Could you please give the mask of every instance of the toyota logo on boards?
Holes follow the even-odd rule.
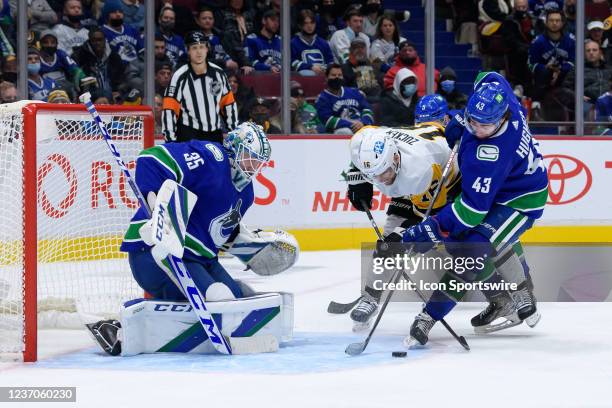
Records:
[[[568,204],[576,201],[583,197],[590,189],[592,182],[592,175],[590,170],[585,163],[571,156],[559,154],[555,155],[545,155],[544,158],[547,164],[549,183],[549,200],[546,204],[557,205]]]

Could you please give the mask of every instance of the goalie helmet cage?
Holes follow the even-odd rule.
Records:
[[[0,356],[9,355],[27,362],[37,360],[37,331],[39,326],[83,328],[82,324],[103,318],[116,317],[122,301],[144,295],[130,274],[126,255],[118,251],[121,239],[138,204],[97,127],[82,104],[50,104],[21,101],[0,106],[0,199],[5,205],[0,220],[4,224],[0,236]],[[149,107],[98,105],[98,110],[128,167],[133,170],[136,156],[142,149],[153,145],[154,119]]]

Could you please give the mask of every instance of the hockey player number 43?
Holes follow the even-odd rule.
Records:
[[[482,178],[482,184],[481,181],[481,177],[477,177],[472,186],[473,189],[477,192],[485,194],[489,192],[490,187],[491,179],[490,177],[484,178]]]

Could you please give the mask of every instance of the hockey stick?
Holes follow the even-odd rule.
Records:
[[[344,352],[352,356],[361,354],[365,350],[383,315],[386,308],[389,303],[394,291],[393,290],[389,290],[381,309],[368,335],[364,341],[359,343],[350,343]],[[433,195],[429,205],[423,218],[427,218],[431,212],[434,204],[449,173],[453,162],[457,153],[460,143],[456,143],[453,148],[450,154],[441,176],[440,181]],[[390,283],[397,283],[402,275],[403,270],[397,269],[385,286],[388,287]],[[407,257],[410,257],[414,248],[414,242],[410,247],[407,253]]]
[[[333,301],[330,302],[327,309],[327,312],[333,314],[344,314],[349,312],[363,297],[363,294],[355,300],[349,303],[341,303]]]
[[[461,344],[463,348],[469,351],[470,348],[466,340],[463,336],[459,336],[450,326],[443,318],[440,321],[451,335]],[[373,217],[370,210],[366,207],[363,208],[366,208],[366,213],[378,237],[382,241],[384,241],[384,238],[381,233],[376,222]],[[402,277],[409,282],[413,283],[413,288],[414,286],[416,292],[423,302],[427,304],[427,301],[422,293],[414,283],[408,274],[402,269]]]
[[[183,293],[188,294],[188,299],[199,319],[214,348],[219,352],[223,354],[233,354],[230,344],[225,338],[214,320],[212,314],[208,311],[204,301],[204,297],[193,281],[181,259],[170,254],[166,259],[171,270],[180,283]],[[116,160],[138,201],[149,217],[151,217],[152,212],[130,173],[95,107],[91,101],[91,96],[89,92],[85,92],[79,99],[83,103],[95,122],[106,143]]]

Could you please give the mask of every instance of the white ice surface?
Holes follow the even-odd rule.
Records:
[[[462,304],[451,313],[446,320],[468,340],[472,350],[466,353],[440,325],[434,326],[427,349],[410,351],[405,359],[391,358],[391,351],[402,349],[401,341],[421,305],[414,303],[392,304],[388,309],[370,345],[360,357],[350,357],[343,353],[348,343],[361,340],[363,335],[352,334],[348,315],[331,316],[325,312],[330,299],[347,302],[357,297],[359,286],[359,252],[355,251],[303,252],[298,265],[284,274],[267,278],[240,271],[237,261],[223,261],[235,276],[246,279],[259,290],[281,290],[295,292],[295,340],[275,354],[225,357],[170,354],[147,355],[125,358],[108,356],[100,352],[83,330],[44,330],[40,332],[39,363],[0,363],[0,386],[77,386],[77,403],[53,403],[52,407],[183,407],[189,405],[201,407],[282,407],[286,408],[345,407],[612,407],[612,330],[612,303],[539,303],[543,318],[535,330],[523,325],[488,336],[475,336],[468,320],[482,308],[482,304]],[[28,402],[24,407],[39,406]]]

